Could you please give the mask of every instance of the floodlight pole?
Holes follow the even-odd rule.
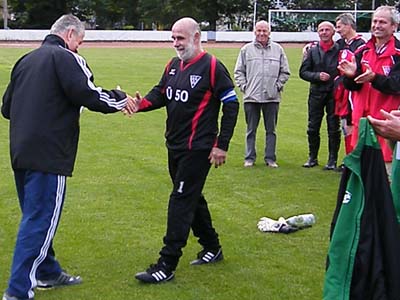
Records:
[[[253,15],[254,13],[253,18],[253,30],[255,30],[256,21],[257,7],[257,0],[255,0],[254,3],[254,8]]]
[[[8,22],[8,17],[7,0],[3,0],[3,29],[8,29],[8,25],[7,20]]]

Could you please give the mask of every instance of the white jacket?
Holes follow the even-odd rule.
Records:
[[[238,56],[234,72],[234,77],[236,84],[244,94],[243,97],[244,102],[256,102],[260,103],[271,102],[281,102],[281,92],[290,75],[289,64],[285,53],[282,47],[277,43],[270,40],[264,48],[258,41],[251,42],[242,47]]]

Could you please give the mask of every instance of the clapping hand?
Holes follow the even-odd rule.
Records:
[[[348,60],[344,60],[340,61],[338,67],[337,67],[340,72],[346,76],[351,78],[355,76],[357,69],[357,65],[355,59],[355,57],[352,57],[352,59],[350,63]]]
[[[377,134],[378,134],[385,138],[396,141],[400,141],[400,110],[394,110],[389,113],[382,109],[380,111],[382,116],[386,119],[383,120],[377,119],[370,116],[367,117]]]

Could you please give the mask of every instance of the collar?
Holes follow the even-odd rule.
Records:
[[[64,48],[68,49],[68,47],[64,40],[59,36],[54,34],[50,34],[46,36],[42,43],[42,45],[58,45],[63,47]]]
[[[187,62],[183,62],[181,59],[180,64],[181,69],[185,69],[189,66],[195,63],[201,59],[204,55],[206,55],[207,52],[203,50],[202,52],[201,52],[196,56],[189,61]]]
[[[264,46],[259,42],[256,40],[254,42],[255,46],[259,48],[267,48],[269,47],[271,43],[271,39],[269,38],[265,46]]]
[[[324,52],[326,52],[332,48],[334,44],[334,41],[332,40],[328,42],[326,42],[320,41],[319,44],[321,48]]]
[[[385,56],[389,56],[395,54],[396,51],[395,46],[395,37],[393,36],[389,39],[390,40],[383,45],[382,45],[377,48],[376,45],[376,37],[374,36],[372,36],[370,40],[367,43],[368,48],[372,49],[376,52],[379,57],[381,55]]]

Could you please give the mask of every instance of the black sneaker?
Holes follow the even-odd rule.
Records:
[[[156,264],[152,264],[146,271],[135,274],[135,278],[142,282],[147,283],[152,283],[154,284],[166,282],[174,278],[174,274],[167,266],[165,262],[159,262]]]
[[[316,166],[318,166],[318,160],[313,158],[309,158],[306,162],[306,163],[303,164],[302,167],[307,168],[312,168]]]
[[[25,299],[15,297],[10,295],[6,292],[3,295],[2,300],[31,300],[33,299],[23,298]]]
[[[37,280],[37,288],[40,289],[52,289],[52,288],[68,286],[75,285],[82,283],[82,280],[80,276],[73,276],[68,274],[62,271],[58,278],[54,279],[44,280]]]
[[[193,265],[198,265],[212,263],[217,262],[223,260],[223,255],[221,247],[218,251],[211,251],[205,250],[205,249],[199,252],[197,256],[197,259],[192,261],[190,264]]]

